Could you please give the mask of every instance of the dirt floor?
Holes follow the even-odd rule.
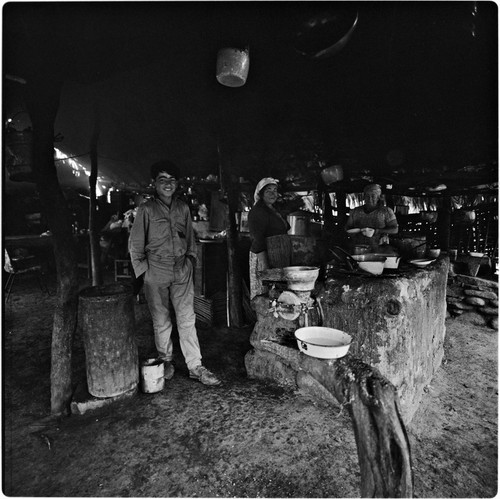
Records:
[[[48,417],[50,406],[50,341],[54,298],[41,293],[36,282],[26,277],[14,285],[14,293],[3,311],[3,493],[9,496],[182,497],[359,497],[360,475],[353,431],[347,413],[279,387],[247,378],[243,359],[250,346],[248,339],[252,328],[230,329],[225,327],[199,328],[199,334],[205,364],[224,380],[222,387],[208,388],[189,378],[181,355],[176,358],[176,374],[161,393],[141,394],[94,413],[55,419]],[[498,336],[479,316],[469,313],[448,321],[443,364],[428,387],[417,413],[409,428],[413,464],[415,497],[494,497],[497,493]],[[136,305],[136,327],[140,356],[147,355],[153,348],[151,323],[146,305]],[[84,355],[81,337],[78,333],[74,347],[74,387],[85,379]]]

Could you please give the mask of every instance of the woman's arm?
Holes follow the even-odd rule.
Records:
[[[253,208],[249,213],[248,220],[248,226],[250,235],[252,242],[251,251],[255,253],[259,253],[267,249],[266,242],[267,225],[268,223],[267,217],[263,211],[258,206]]]

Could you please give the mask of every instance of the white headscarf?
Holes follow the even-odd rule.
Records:
[[[270,177],[266,177],[266,178],[261,179],[257,185],[254,194],[254,200],[255,202],[259,201],[260,197],[259,194],[260,192],[266,185],[271,184],[278,184],[279,180]]]

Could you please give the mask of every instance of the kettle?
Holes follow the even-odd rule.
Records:
[[[305,211],[297,211],[291,213],[287,216],[287,220],[291,227],[288,232],[289,235],[310,236],[310,224],[313,213]]]

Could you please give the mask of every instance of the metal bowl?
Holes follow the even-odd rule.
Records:
[[[386,258],[384,266],[384,268],[393,269],[397,269],[399,265],[401,258],[401,257],[397,255],[391,254],[376,253],[374,255]]]
[[[319,267],[309,266],[291,266],[283,268],[283,273],[288,285],[288,289],[299,291],[306,291],[314,289],[314,286],[319,274]]]
[[[355,245],[354,249],[354,253],[355,255],[359,255],[368,253],[370,247],[367,245]]]

